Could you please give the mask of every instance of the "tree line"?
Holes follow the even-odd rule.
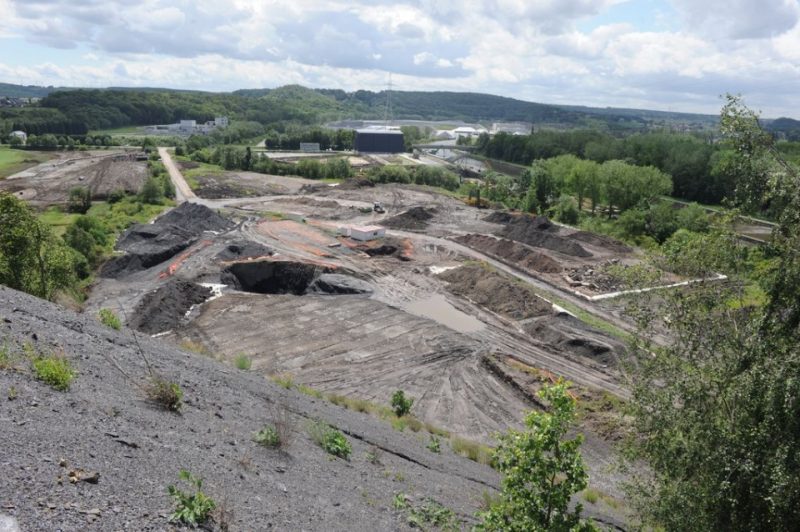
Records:
[[[673,177],[673,196],[687,200],[717,205],[731,196],[739,178],[730,164],[734,153],[728,142],[714,143],[711,138],[692,135],[665,133],[644,133],[618,138],[600,131],[586,130],[572,131],[542,131],[526,136],[518,136],[501,133],[491,138],[486,135],[479,137],[476,144],[479,148],[479,152],[489,157],[526,165],[537,159],[545,159],[567,154],[598,163],[614,160],[622,160],[640,166],[652,166]]]

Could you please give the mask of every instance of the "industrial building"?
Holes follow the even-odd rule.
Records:
[[[403,133],[398,129],[369,129],[357,129],[354,141],[354,148],[356,152],[363,153],[400,153],[405,151],[405,146]]]

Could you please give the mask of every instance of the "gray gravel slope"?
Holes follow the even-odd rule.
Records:
[[[23,530],[171,530],[167,518],[173,508],[165,487],[176,482],[182,468],[205,478],[205,491],[232,511],[232,530],[406,530],[406,516],[391,506],[395,493],[409,494],[415,504],[429,497],[455,511],[468,528],[485,491],[493,492],[500,479],[493,470],[457,456],[442,444],[442,455],[427,451],[422,435],[398,432],[384,422],[278,386],[258,376],[176,348],[139,334],[135,336],[155,370],[180,383],[186,395],[182,414],[167,413],[148,403],[139,387],[149,375],[130,329],[117,332],[98,324],[92,316],[76,314],[52,304],[0,286],[0,345],[20,346],[27,341],[41,352],[63,351],[79,372],[69,392],[58,392],[33,378],[29,361],[17,357],[13,368],[0,369],[0,464],[4,473],[0,486],[0,513],[17,517]],[[311,440],[306,429],[310,419],[320,418],[343,430],[354,447],[350,461],[330,457]],[[295,426],[294,437],[286,452],[265,449],[252,442],[252,434],[284,411]],[[67,474],[76,468],[99,473],[98,483],[70,483]],[[377,450],[379,464],[367,456]]]

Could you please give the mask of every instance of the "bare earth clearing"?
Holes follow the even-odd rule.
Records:
[[[134,226],[117,241],[120,255],[105,265],[85,306],[89,315],[108,307],[121,315],[129,326],[230,362],[243,355],[252,360],[252,371],[267,375],[290,375],[294,382],[324,391],[385,404],[398,388],[415,398],[414,416],[458,436],[493,445],[495,432],[520,427],[525,411],[539,407],[534,394],[541,384],[562,376],[576,384],[587,404],[629,396],[617,363],[625,351],[622,342],[581,322],[551,303],[552,296],[609,321],[622,331],[634,328],[624,317],[578,297],[564,277],[566,270],[611,260],[634,265],[639,259],[636,252],[607,239],[554,226],[540,228],[527,220],[522,224],[425,187],[398,185],[371,186],[357,179],[334,185],[295,178],[235,172],[216,175],[214,186],[191,191],[166,150],[160,150],[183,204],[151,224]],[[584,449],[593,487],[620,499],[620,476],[613,469],[616,434],[607,412],[588,408],[581,429],[587,437]],[[62,202],[75,180],[106,160],[92,159],[50,168],[43,164],[16,180],[38,198]],[[138,179],[138,162],[112,158],[91,186],[113,188],[125,179]],[[384,224],[388,227],[386,239],[359,243],[338,233],[340,225]],[[370,209],[379,200],[388,211],[379,215]]]

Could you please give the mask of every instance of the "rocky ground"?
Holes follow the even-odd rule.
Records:
[[[120,333],[100,325],[92,316],[74,314],[55,305],[0,287],[0,335],[14,354],[10,366],[0,370],[0,414],[3,481],[0,485],[0,513],[15,517],[23,530],[163,530],[171,528],[167,519],[173,508],[166,486],[177,483],[181,468],[204,478],[206,492],[227,507],[232,530],[400,530],[408,528],[404,512],[392,509],[393,496],[403,492],[419,503],[429,497],[454,511],[459,519],[470,524],[485,491],[494,492],[499,477],[489,468],[456,456],[445,447],[439,455],[426,449],[426,441],[414,433],[400,433],[385,423],[279,386],[254,373],[238,370],[123,329]],[[41,353],[61,352],[77,369],[77,376],[68,392],[56,391],[33,377],[29,362],[19,350],[25,342]],[[167,412],[148,402],[140,388],[149,376],[145,359],[152,364],[153,371],[179,383],[186,396],[180,413]],[[329,456],[308,437],[307,424],[320,418],[345,432],[354,449],[349,461]],[[293,428],[291,444],[283,451],[264,449],[251,440],[264,423],[286,418]]]

